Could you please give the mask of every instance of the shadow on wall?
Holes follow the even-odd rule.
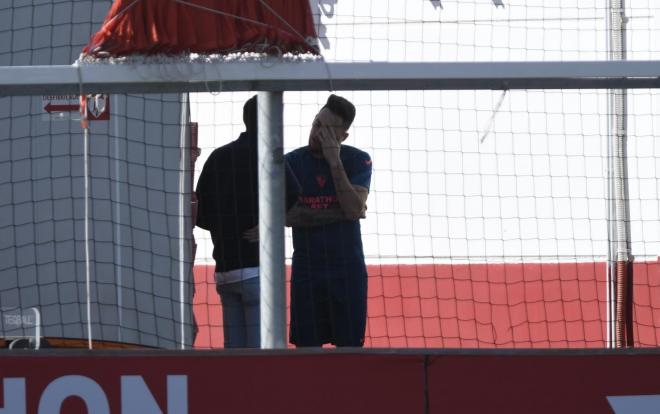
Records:
[[[321,22],[321,14],[327,18],[331,18],[334,17],[335,10],[335,6],[338,0],[318,0],[317,6],[318,10],[313,10],[312,13],[314,19],[314,23],[319,41],[324,49],[330,49],[330,42],[327,36],[327,29],[325,25]]]

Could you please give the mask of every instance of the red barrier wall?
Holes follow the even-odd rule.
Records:
[[[605,291],[605,262],[584,263],[469,264],[465,265],[436,264],[416,265],[368,265],[369,279],[368,323],[365,346],[376,347],[484,348],[604,348],[606,335]],[[634,313],[636,346],[660,346],[660,262],[640,262],[634,264]],[[213,280],[213,266],[199,265],[195,267],[196,290],[195,312],[200,329],[195,346],[201,348],[217,348],[223,345],[221,309]]]
[[[638,353],[590,351],[540,353],[431,352],[381,351],[369,350],[342,352],[332,350],[310,352],[291,350],[280,352],[259,351],[249,352],[134,352],[108,353],[68,352],[62,356],[39,351],[39,355],[15,352],[0,353],[0,408],[12,413],[37,413],[39,408],[71,414],[92,412],[96,414],[140,412],[157,405],[163,413],[171,414],[219,412],[236,413],[310,413],[325,414],[348,413],[538,413],[614,413],[606,397],[627,396],[634,400],[646,395],[656,395],[659,399],[646,403],[648,412],[660,412],[660,383],[656,380],[660,367],[660,351]],[[173,377],[181,387],[170,386]]]

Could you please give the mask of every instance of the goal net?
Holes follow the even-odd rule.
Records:
[[[283,152],[307,145],[311,124],[332,90],[356,104],[356,117],[345,143],[371,154],[373,173],[361,233],[368,274],[366,347],[508,348],[598,348],[628,345],[657,347],[660,340],[660,221],[657,131],[660,124],[658,83],[647,63],[659,60],[660,7],[651,2],[505,1],[316,1],[309,2],[322,59],[291,64],[297,57],[272,55],[198,56],[181,61],[135,58],[79,65],[80,74],[109,89],[86,102],[89,112],[100,119],[89,122],[89,199],[84,192],[83,132],[73,107],[78,105],[77,85],[68,94],[51,92],[48,86],[2,84],[15,96],[0,98],[0,231],[0,338],[68,338],[171,348],[216,348],[224,346],[222,305],[216,289],[213,243],[208,232],[193,226],[193,189],[211,151],[236,139],[244,129],[243,104],[259,90],[283,90]],[[0,8],[0,66],[70,65],[103,21],[112,2],[66,2],[29,6],[15,0]],[[438,74],[418,74],[436,62],[467,64]],[[287,275],[291,267],[292,243],[290,230],[285,237]],[[138,75],[130,79],[109,78],[129,70]],[[21,87],[37,97],[14,92]]]
[[[24,337],[44,336],[41,346],[87,347],[92,339],[97,347],[121,347],[125,344],[153,347],[175,348],[192,345],[192,314],[186,309],[193,292],[188,275],[192,263],[190,215],[181,207],[190,194],[190,168],[182,163],[182,148],[187,147],[187,105],[181,94],[101,94],[88,97],[86,104],[90,124],[88,172],[85,168],[79,93],[61,94],[44,91],[37,96],[12,96],[0,98],[2,170],[0,210],[3,218],[0,228],[0,336],[6,346]],[[76,60],[92,31],[97,29],[107,12],[111,2],[51,2],[40,4],[12,1],[0,5],[0,64],[8,66],[48,65],[69,65]]]

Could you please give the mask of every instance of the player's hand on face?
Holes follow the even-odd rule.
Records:
[[[329,127],[321,127],[317,135],[319,143],[321,144],[321,146],[324,158],[329,162],[339,160],[340,148],[340,141],[335,128]]]

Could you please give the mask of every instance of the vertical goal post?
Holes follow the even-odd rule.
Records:
[[[260,91],[259,122],[266,121],[263,135],[260,130],[259,173],[262,202],[268,200],[269,210],[260,212],[261,252],[271,252],[273,256],[263,262],[262,273],[275,276],[262,279],[262,342],[268,348],[286,348],[286,308],[283,303],[285,288],[283,250],[283,216],[284,194],[282,190],[284,167],[282,160],[282,91],[367,90],[502,90],[525,89],[615,89],[660,88],[660,61],[473,62],[457,63],[439,63],[417,62],[328,63],[323,61],[270,61],[201,63],[123,64],[78,64],[71,66],[0,67],[0,96],[19,96],[53,94],[132,93],[169,93],[243,91]],[[278,140],[265,142],[266,132]]]

